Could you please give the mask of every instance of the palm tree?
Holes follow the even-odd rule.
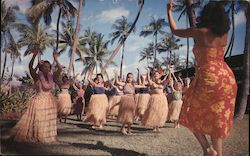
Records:
[[[157,50],[158,48],[159,53],[166,52],[170,53],[169,54],[169,58],[170,58],[169,60],[170,62],[168,63],[169,65],[171,61],[172,52],[175,50],[178,50],[182,45],[181,43],[179,46],[178,41],[179,43],[180,39],[176,39],[173,35],[174,34],[169,34],[165,35],[161,42],[159,44]]]
[[[1,0],[1,47],[2,45],[2,32],[3,34],[5,46],[6,47],[8,43],[7,42],[6,32],[10,29],[11,24],[13,24],[14,23],[16,19],[15,15],[15,11],[18,11],[19,9],[19,7],[17,6],[12,6],[7,8],[5,2],[5,0]],[[5,71],[7,59],[7,54],[5,51],[5,54],[3,66],[3,72],[2,69],[2,65],[0,62],[0,74],[2,70],[2,73],[0,81],[0,89],[1,91],[1,86]],[[0,60],[2,60],[2,52],[0,55]]]
[[[10,88],[9,92],[11,95],[11,87],[13,75],[15,61],[18,57],[20,63],[21,59],[21,53],[19,52],[19,48],[20,48],[18,44],[15,41],[12,34],[11,34],[9,30],[8,33],[10,37],[10,42],[6,48],[5,47],[5,51],[9,53],[11,57],[12,61],[12,66],[11,73],[9,81],[11,81],[10,84]]]
[[[61,23],[63,30],[62,34],[61,32],[60,34],[59,47],[60,48],[59,53],[60,55],[66,51],[67,47],[71,47],[69,53],[69,57],[71,54],[74,41],[74,36],[75,28],[74,30],[72,21],[68,20],[66,23],[64,22]],[[76,49],[76,52],[81,54],[82,51],[86,51],[87,50],[85,46],[87,43],[87,37],[84,37],[80,36],[79,39]]]
[[[175,12],[181,12],[178,18],[178,22],[182,16],[186,14],[186,25],[188,28],[188,22],[190,25],[190,27],[196,27],[196,16],[194,10],[194,9],[199,8],[203,5],[203,0],[175,0],[174,11]],[[188,73],[189,57],[189,38],[187,38],[187,48],[186,65],[187,75],[188,77]]]
[[[51,16],[52,13],[54,8],[57,6],[59,7],[58,17],[57,22],[57,39],[56,50],[58,50],[59,38],[59,28],[60,20],[61,16],[66,17],[70,16],[68,15],[75,16],[77,10],[72,4],[69,0],[32,0],[32,7],[28,10],[28,14],[31,19],[32,19],[34,23],[39,23],[39,22],[42,16],[44,19],[44,21],[46,25],[50,25],[52,21]]]
[[[158,34],[162,34],[162,35],[166,33],[163,29],[167,24],[165,20],[166,19],[161,18],[156,20],[154,17],[151,17],[151,20],[149,24],[144,26],[143,30],[140,32],[140,36],[147,37],[147,36],[152,34],[155,38],[154,51],[154,63],[156,63],[155,60],[156,62],[156,58],[157,44],[157,38]]]
[[[121,19],[117,19],[113,25],[112,26],[113,30],[114,28],[114,32],[110,33],[110,37],[112,37],[111,42],[112,45],[117,38],[119,43],[128,33],[129,29],[132,25],[132,23],[129,23],[126,17],[122,16],[122,18]],[[122,77],[122,72],[124,56],[125,42],[125,40],[122,46],[122,55],[120,67],[120,77]],[[132,30],[135,31],[135,29]]]
[[[135,18],[129,30],[128,31],[127,35],[121,40],[117,46],[113,51],[110,57],[107,62],[104,66],[102,70],[105,71],[108,65],[111,63],[115,56],[119,51],[123,44],[126,40],[132,31],[133,31],[138,20],[141,12],[144,5],[144,0],[137,0],[137,4],[140,5],[139,9]]]
[[[69,67],[68,69],[68,73],[66,74],[70,75],[71,74],[71,70],[73,69],[74,56],[76,51],[76,47],[77,47],[79,41],[80,25],[80,20],[81,16],[82,8],[85,3],[84,3],[85,1],[84,0],[80,0],[79,3],[78,13],[77,18],[76,27],[74,35],[74,40],[71,54],[70,59]]]
[[[88,44],[89,48],[89,50],[87,51],[85,56],[81,55],[80,55],[77,53],[79,57],[76,61],[82,61],[85,67],[82,73],[86,73],[88,71],[93,71],[95,68],[96,72],[97,75],[98,71],[98,66],[101,70],[103,68],[104,64],[105,63],[107,62],[107,58],[110,54],[107,47],[108,47],[108,45],[109,41],[105,41],[104,39],[104,35],[100,33],[95,33],[95,32],[91,34],[97,34],[93,36],[93,40],[89,40]]]
[[[31,25],[21,24],[23,23],[19,23],[14,25],[17,29],[17,30],[21,32],[21,37],[18,42],[18,45],[19,43],[20,47],[27,46],[27,48],[25,52],[24,51],[24,56],[26,56],[31,53],[32,53],[33,50],[37,50],[38,52],[38,60],[41,60],[41,56],[44,52],[47,47],[52,47],[54,43],[54,40],[53,35],[47,33],[47,28],[43,28],[40,24],[35,25],[34,23],[31,23]]]
[[[152,42],[148,44],[148,47],[143,49],[140,53],[140,57],[141,57],[139,61],[140,62],[145,59],[146,59],[147,63],[147,67],[149,67],[149,60],[151,60],[154,54],[154,43]]]

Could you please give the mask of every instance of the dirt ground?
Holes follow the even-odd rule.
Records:
[[[49,144],[35,143],[16,143],[8,139],[9,130],[15,125],[15,121],[0,121],[1,129],[1,155],[118,155],[144,155],[189,156],[202,156],[202,150],[198,143],[190,131],[186,128],[182,126],[178,129],[173,128],[173,123],[166,123],[163,129],[162,128],[160,133],[154,132],[150,129],[147,129],[136,124],[132,128],[134,135],[129,136],[125,136],[120,133],[120,125],[115,122],[115,120],[108,120],[107,124],[103,129],[93,130],[89,124],[75,120],[75,116],[70,116],[66,123],[58,123],[58,142]],[[223,148],[224,156],[245,156],[249,155],[249,116],[245,115],[244,119],[240,121],[235,120],[234,123],[232,132],[229,138],[225,140]]]

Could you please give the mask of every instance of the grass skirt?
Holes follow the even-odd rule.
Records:
[[[150,94],[139,94],[137,106],[137,115],[141,117],[143,116],[148,106],[148,105],[150,98]]]
[[[179,116],[181,111],[183,101],[181,100],[174,100],[170,103],[169,107],[168,120],[168,121],[172,121],[171,122],[179,120]]]
[[[64,115],[69,115],[71,111],[72,106],[70,105],[72,105],[71,102],[71,97],[69,93],[61,93],[59,94],[58,95],[58,108],[57,106],[58,110],[58,113]]]
[[[143,124],[141,125],[156,127],[156,126],[161,127],[164,125],[167,119],[168,109],[168,104],[167,99],[165,95],[166,94],[152,94],[150,98],[147,110],[145,112],[141,122]]]
[[[117,120],[119,123],[126,124],[132,124],[134,119],[135,111],[136,107],[135,103],[135,99],[133,95],[122,95],[120,102],[119,111]]]
[[[106,95],[104,94],[93,94],[90,99],[90,101],[88,111],[84,120],[84,121],[88,122],[92,122],[97,125],[106,123],[106,115],[109,108],[108,99]]]
[[[121,98],[121,96],[117,95],[113,96],[112,95],[109,99],[109,104],[110,108],[116,104],[120,102]],[[109,109],[109,115],[112,116],[118,116],[119,109],[119,105],[117,105],[111,109]]]
[[[57,117],[57,101],[55,97],[49,92],[48,93],[42,92],[40,92],[33,97],[28,101],[27,106],[28,106],[26,111],[18,122],[15,126],[11,131],[11,137],[13,137],[15,141],[24,142],[52,142],[56,141],[57,131],[56,119]]]

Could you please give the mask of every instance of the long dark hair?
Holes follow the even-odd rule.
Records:
[[[224,8],[222,4],[218,2],[214,1],[212,1],[207,4],[207,6],[206,4],[202,11],[200,17],[197,18],[198,24],[197,22],[197,27],[201,28],[204,27],[209,28],[215,36],[222,36],[229,31],[230,27],[230,21],[227,13],[226,13]]]

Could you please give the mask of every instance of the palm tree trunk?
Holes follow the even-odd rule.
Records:
[[[2,51],[0,51],[0,73],[1,75],[2,67]],[[2,78],[0,78],[0,91],[1,93],[2,80]],[[2,48],[2,42],[3,44],[2,39],[2,33],[1,36],[1,50]]]
[[[56,46],[56,50],[58,50],[59,40],[59,27],[60,23],[61,13],[62,11],[60,7],[57,21],[57,39]]]
[[[147,57],[146,61],[147,59],[147,66],[149,69],[149,61]]]
[[[189,65],[188,67],[189,61],[189,38],[187,38],[187,49],[186,62],[186,77],[190,76],[189,75],[188,71]],[[188,14],[186,17],[186,26],[188,29],[188,22],[189,24],[188,18]]]
[[[232,33],[230,41],[225,54],[224,57],[224,59],[229,52],[229,57],[231,57],[231,55],[234,43],[235,31],[235,20],[234,16],[235,12],[234,7],[235,7],[235,3],[233,0],[231,3],[231,11],[232,25]]]
[[[196,27],[196,16],[194,10],[192,6],[193,2],[193,0],[185,0],[187,5],[186,8],[187,6],[187,14],[189,18],[190,27]]]
[[[239,106],[239,108],[240,109],[236,110],[236,119],[240,119],[239,120],[243,119],[245,112],[246,112],[247,104],[249,101],[249,78],[250,62],[249,64],[250,58],[250,54],[249,56],[250,48],[250,36],[249,38],[250,32],[250,5],[248,2],[247,4],[247,8],[245,12],[246,20],[246,30],[245,41],[244,56],[243,69],[241,93],[239,97],[240,99]]]
[[[120,77],[122,77],[123,64],[124,56],[125,43],[124,42],[122,49],[122,55],[120,67]]]
[[[12,92],[12,85],[13,79],[12,81],[13,77],[14,66],[15,60],[15,55],[12,61],[12,67],[10,79],[10,83],[9,94],[13,93]]]
[[[81,15],[83,4],[83,0],[80,0],[79,6],[77,19],[76,28],[74,35],[74,41],[71,54],[69,66],[67,75],[68,74],[69,76],[71,73],[71,71],[73,67],[74,55],[75,55],[76,47],[78,43],[78,39],[80,31],[80,21]]]
[[[4,62],[3,67],[3,69],[2,73],[1,80],[3,80],[6,66],[7,58],[7,52],[5,52]],[[5,44],[5,48],[7,44],[6,32],[3,32]]]
[[[154,53],[154,68],[156,65],[156,55],[157,41],[157,32],[155,35],[155,40]]]

